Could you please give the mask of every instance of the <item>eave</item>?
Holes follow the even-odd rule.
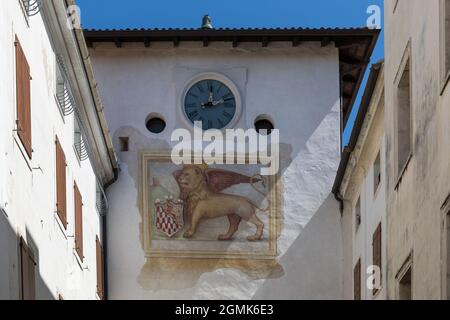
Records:
[[[380,30],[364,28],[325,28],[315,29],[305,28],[243,29],[231,29],[225,28],[221,29],[149,29],[97,30],[85,30],[84,34],[88,47],[92,47],[94,43],[110,42],[115,44],[117,48],[121,48],[128,43],[142,43],[146,48],[150,48],[153,42],[171,42],[175,48],[182,42],[201,42],[206,49],[212,42],[230,42],[230,47],[237,48],[243,42],[261,43],[261,47],[269,47],[272,42],[291,42],[293,47],[297,47],[306,42],[320,42],[322,47],[333,44],[339,51],[342,107],[342,127],[344,128],[350,115],[365,73],[378,38]]]

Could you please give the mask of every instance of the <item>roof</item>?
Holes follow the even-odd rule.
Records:
[[[345,126],[356,98],[368,64],[381,30],[365,28],[243,28],[235,29],[227,28],[205,29],[172,28],[164,29],[154,29],[88,29],[84,31],[87,44],[90,48],[97,42],[110,42],[115,43],[116,47],[121,48],[124,43],[142,42],[147,47],[151,47],[151,42],[172,42],[176,48],[182,41],[197,41],[202,42],[204,47],[208,47],[211,42],[230,42],[232,47],[238,47],[241,42],[260,42],[262,47],[269,47],[271,42],[285,41],[292,42],[293,47],[301,46],[302,42],[308,42],[315,41],[320,42],[323,47],[334,44],[339,50],[341,81],[343,122]]]
[[[371,103],[373,94],[377,85],[384,61],[383,60],[372,65],[369,76],[361,102],[352,132],[350,137],[349,144],[344,148],[341,159],[333,187],[333,193],[337,196],[339,196],[340,189],[345,175],[350,158],[358,142],[365,119]]]

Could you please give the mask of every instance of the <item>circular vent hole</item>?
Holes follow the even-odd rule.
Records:
[[[268,134],[269,136],[274,128],[273,122],[266,118],[257,118],[257,120],[255,122],[255,127],[256,131],[260,134],[264,134],[262,130],[266,130],[267,136]]]
[[[156,117],[151,117],[147,120],[146,125],[147,129],[151,132],[157,134],[162,133],[166,127],[166,123],[161,117],[155,116]]]

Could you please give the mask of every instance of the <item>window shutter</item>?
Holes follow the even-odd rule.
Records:
[[[82,198],[80,192],[76,183],[74,185],[74,193],[75,215],[75,248],[78,255],[81,261],[85,260],[84,259],[83,252],[83,224],[82,219],[83,221],[82,208],[83,204],[82,203]]]
[[[373,236],[373,265],[379,267],[381,272],[382,264],[382,226],[380,222]],[[374,289],[374,294],[378,293],[378,289]]]
[[[354,300],[361,300],[361,259],[359,259],[354,269]]]
[[[97,275],[97,292],[99,297],[103,300],[104,298],[104,268],[103,253],[103,249],[100,241],[97,235],[96,242],[96,255]]]
[[[31,123],[31,108],[30,69],[24,53],[19,41],[16,36],[15,48],[16,54],[16,93],[17,115],[17,129],[18,135],[22,143],[29,158],[32,159],[32,146]]]
[[[56,175],[57,197],[57,213],[61,221],[67,230],[67,211],[66,188],[66,161],[65,154],[57,137],[56,139]]]
[[[21,296],[22,300],[35,300],[35,263],[33,254],[26,244],[22,237],[20,240],[20,249],[21,283]]]

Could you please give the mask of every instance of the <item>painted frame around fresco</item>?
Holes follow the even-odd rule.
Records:
[[[150,217],[150,212],[148,204],[148,193],[149,162],[166,163],[172,163],[170,150],[162,151],[141,151],[139,156],[140,164],[140,175],[141,179],[140,188],[140,201],[142,212],[142,217],[143,245],[146,258],[188,258],[219,259],[272,260],[277,257],[277,241],[279,234],[281,219],[281,182],[277,175],[267,177],[268,189],[269,191],[267,195],[270,199],[269,219],[268,230],[268,250],[256,251],[230,251],[196,250],[162,250],[152,247],[152,237],[151,233],[152,217]]]

